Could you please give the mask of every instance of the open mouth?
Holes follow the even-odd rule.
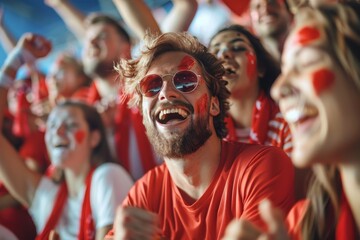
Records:
[[[285,112],[284,117],[287,122],[291,124],[299,124],[307,120],[315,117],[318,115],[318,111],[314,108],[306,107],[302,109],[293,108]]]
[[[164,109],[159,112],[156,117],[156,119],[159,123],[164,124],[166,124],[170,122],[171,121],[182,121],[186,119],[189,115],[189,112],[188,112],[181,108],[172,108],[168,109]]]

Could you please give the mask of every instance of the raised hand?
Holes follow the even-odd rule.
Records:
[[[36,58],[40,58],[45,56],[51,51],[52,47],[52,45],[50,41],[43,37],[43,36],[31,33],[25,33],[20,39],[18,42],[16,47],[27,50],[30,53]]]

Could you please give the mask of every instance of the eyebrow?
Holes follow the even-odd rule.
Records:
[[[238,42],[242,42],[248,44],[250,43],[247,43],[243,37],[239,37],[235,38],[228,42],[231,44]],[[219,46],[221,43],[220,42],[214,45],[212,45],[212,47],[217,46]]]

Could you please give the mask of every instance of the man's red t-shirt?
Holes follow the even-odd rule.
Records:
[[[134,206],[159,214],[163,238],[168,239],[221,239],[228,224],[234,218],[246,218],[261,228],[266,228],[258,212],[258,203],[265,198],[273,202],[274,206],[278,207],[287,213],[294,203],[294,192],[293,188],[294,168],[289,158],[281,149],[274,147],[222,141],[222,147],[221,162],[210,185],[203,195],[197,200],[188,204],[172,180],[165,163],[151,170],[135,184],[122,204]]]

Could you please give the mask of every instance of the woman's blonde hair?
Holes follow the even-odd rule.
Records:
[[[142,95],[138,89],[138,85],[145,75],[154,59],[155,59],[163,53],[177,51],[186,53],[195,58],[200,67],[207,86],[212,96],[218,97],[220,108],[220,114],[214,118],[214,126],[217,134],[220,138],[226,136],[227,132],[224,120],[226,113],[229,108],[229,104],[227,100],[230,94],[226,87],[226,82],[222,78],[225,72],[225,71],[220,61],[215,58],[212,54],[208,52],[207,48],[194,37],[187,33],[183,32],[184,33],[168,33],[153,35],[155,34],[148,33],[144,40],[144,48],[139,58],[131,60],[121,59],[116,69],[124,82],[124,86],[125,92],[131,96],[129,103],[130,107],[135,105],[141,109]]]

